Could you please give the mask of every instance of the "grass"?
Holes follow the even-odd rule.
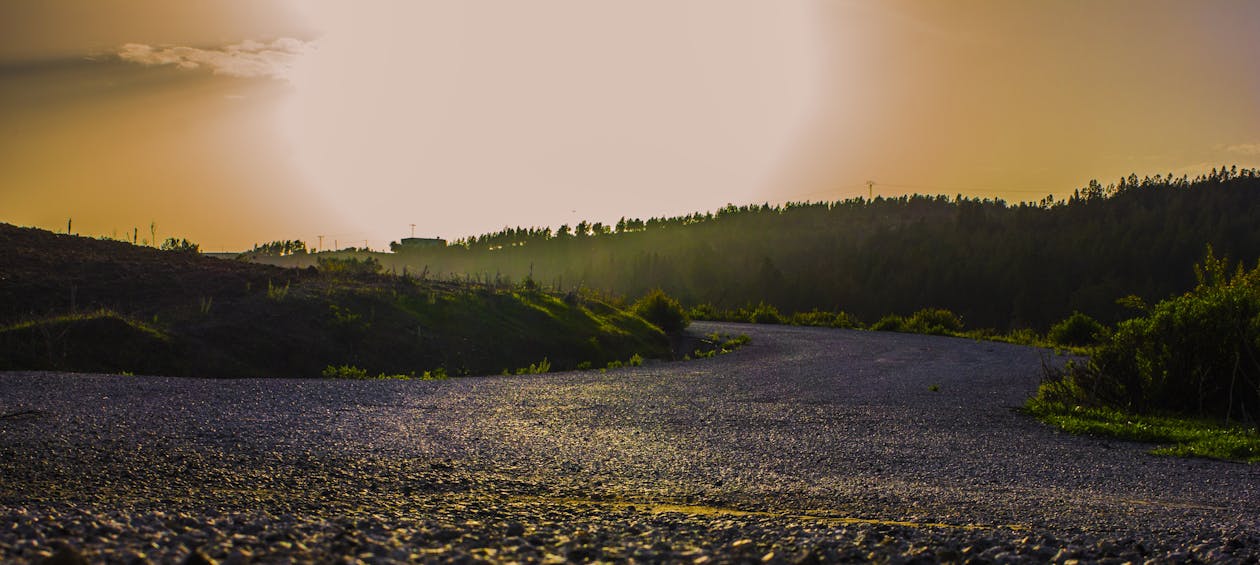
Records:
[[[723,334],[716,332],[706,336],[701,342],[704,346],[693,351],[689,358],[707,358],[730,353],[751,341],[750,337],[744,334],[737,335]]]
[[[329,365],[320,373],[324,378],[333,379],[358,380],[421,380],[425,381],[444,380],[449,378],[444,368],[439,368],[433,371],[425,371],[419,375],[414,372],[406,374],[391,374],[381,373],[375,376],[370,375],[367,370],[351,365]]]
[[[439,366],[452,376],[492,374],[507,366],[535,373],[573,369],[582,361],[599,368],[613,360],[672,357],[669,337],[643,319],[582,293],[554,294],[533,288],[408,278],[382,274],[375,262],[324,262],[319,269],[286,269],[65,236],[0,224],[4,277],[0,277],[0,369],[50,370],[225,377],[316,377],[328,366],[362,368],[364,375],[345,373],[335,378],[419,377]]]
[[[1073,434],[1108,437],[1129,441],[1160,444],[1149,452],[1155,455],[1167,455],[1183,457],[1197,457],[1254,463],[1260,462],[1260,433],[1252,429],[1181,417],[1132,415],[1115,409],[1075,406],[1034,397],[1026,404],[1026,410],[1040,420]]]

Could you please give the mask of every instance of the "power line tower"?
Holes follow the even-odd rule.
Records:
[[[873,200],[873,187],[875,183],[874,181],[868,180],[866,183],[868,187],[868,202]]]
[[[317,252],[322,251],[324,235],[317,235],[319,242],[317,250]]]
[[[416,224],[412,223],[410,225],[409,223],[411,230],[411,237],[414,238],[415,236],[415,230]]]

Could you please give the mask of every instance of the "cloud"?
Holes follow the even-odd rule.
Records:
[[[164,46],[156,47],[145,44],[131,43],[123,45],[116,53],[122,60],[152,66],[173,65],[181,69],[207,68],[216,74],[244,78],[285,78],[297,60],[312,47],[310,43],[290,38],[281,38],[269,43],[249,40],[217,49],[203,49],[180,46]]]
[[[1260,143],[1249,143],[1247,144],[1239,144],[1226,147],[1225,150],[1228,152],[1243,155],[1256,156],[1260,156]]]

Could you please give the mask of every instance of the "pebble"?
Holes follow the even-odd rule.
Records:
[[[46,417],[0,421],[0,563],[148,562],[157,563],[559,563],[574,561],[829,563],[838,561],[995,563],[1252,562],[1260,561],[1260,472],[1250,466],[1151,457],[1138,445],[1096,450],[1092,439],[1058,434],[1012,410],[1036,387],[1042,356],[1029,348],[923,336],[799,328],[702,325],[699,329],[751,334],[754,343],[722,358],[613,371],[431,382],[178,379],[0,372],[0,410],[40,409]],[[923,393],[929,383],[941,383],[941,393]]]

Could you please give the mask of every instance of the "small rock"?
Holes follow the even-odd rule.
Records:
[[[217,562],[199,550],[194,550],[187,556],[183,562],[183,565],[217,565]]]
[[[42,561],[43,565],[87,565],[87,560],[73,548],[68,545],[62,544],[54,553]]]
[[[506,527],[506,532],[505,532],[508,537],[513,537],[522,536],[525,532],[525,527],[521,524],[517,522],[509,522]]]

